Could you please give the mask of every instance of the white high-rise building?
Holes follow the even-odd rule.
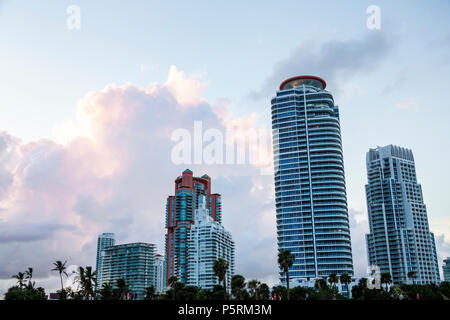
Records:
[[[427,211],[423,198],[421,185],[417,182],[414,158],[411,150],[393,145],[378,147],[369,151],[366,158],[368,181],[366,187],[367,203],[369,219],[370,233],[366,235],[369,264],[378,266],[381,272],[390,273],[394,284],[405,283],[414,283],[418,284],[439,283],[440,279],[434,235],[429,228]]]
[[[200,200],[199,208],[195,210],[194,217],[194,223],[191,227],[188,238],[188,277],[187,285],[197,286],[203,289],[209,290],[213,289],[214,285],[219,284],[218,278],[214,275],[213,267],[214,261],[220,258],[225,259],[229,265],[226,275],[227,292],[231,287],[231,281],[234,271],[234,243],[230,232],[226,231],[222,224],[214,220],[209,214],[209,210],[205,208],[205,199],[203,195]]]
[[[114,246],[115,244],[115,240],[114,233],[103,233],[98,236],[97,250],[96,263],[96,273],[97,277],[96,290],[100,290],[102,288],[103,282],[103,257],[104,253],[103,250],[108,247]]]
[[[164,258],[161,254],[157,254],[156,253],[154,262],[155,272],[155,291],[158,295],[159,294],[163,293],[165,288],[164,269]]]

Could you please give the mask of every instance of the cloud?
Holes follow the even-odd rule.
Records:
[[[355,276],[360,277],[364,277],[367,275],[367,271],[368,261],[367,256],[366,241],[365,236],[369,231],[369,227],[367,213],[364,213],[351,208],[349,208],[349,216],[351,236],[352,248],[354,271]]]
[[[417,110],[419,106],[418,100],[416,98],[412,97],[405,101],[397,103],[395,106],[397,108],[403,110]]]
[[[197,176],[206,173],[212,177],[212,192],[222,193],[224,226],[232,232],[236,245],[236,272],[251,278],[272,279],[277,270],[275,258],[276,246],[275,215],[273,196],[273,175],[261,176],[259,168],[247,164],[237,165],[174,165],[170,158],[172,147],[171,134],[175,129],[184,128],[192,132],[194,121],[202,120],[204,129],[215,128],[225,133],[226,124],[209,103],[201,97],[201,90],[204,86],[198,75],[187,75],[171,66],[167,82],[142,88],[130,84],[122,85],[109,84],[101,91],[90,92],[78,102],[75,118],[54,127],[55,140],[41,140],[27,143],[4,132],[0,132],[0,268],[0,295],[11,284],[10,276],[30,266],[34,268],[39,285],[47,284],[50,290],[58,290],[58,281],[50,271],[55,260],[67,260],[70,265],[95,265],[97,235],[102,232],[115,232],[118,244],[137,241],[156,243],[159,253],[164,251],[165,204],[167,196],[173,193],[174,179],[188,166]],[[249,122],[233,120],[230,116],[229,121],[245,128]],[[266,261],[259,263],[262,256]]]
[[[380,63],[390,52],[394,45],[394,39],[381,31],[367,33],[362,39],[344,40],[333,40],[323,43],[319,43],[314,40],[305,41],[293,50],[288,58],[280,61],[275,65],[272,74],[268,77],[259,90],[252,91],[250,95],[253,99],[259,99],[266,98],[273,93],[273,88],[277,88],[283,80],[293,76],[310,74],[322,77],[326,80],[329,86],[337,93],[343,90],[344,86],[356,76],[370,72],[373,72]]]
[[[205,102],[205,100],[200,98],[200,94],[205,84],[197,80],[203,75],[200,73],[194,74],[187,77],[184,72],[177,70],[176,66],[171,66],[169,72],[168,80],[165,84],[168,90],[177,100],[180,105],[184,106],[195,105],[202,102]]]
[[[47,239],[51,237],[55,231],[64,229],[71,230],[72,228],[69,224],[68,226],[57,224],[51,221],[43,222],[31,224],[27,223],[23,223],[19,225],[15,225],[3,223],[0,222],[0,242],[3,244],[19,242],[28,242]]]

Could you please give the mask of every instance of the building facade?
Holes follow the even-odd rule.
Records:
[[[285,80],[271,101],[274,159],[278,250],[290,250],[295,257],[295,262],[288,272],[293,282],[305,279],[326,277],[332,273],[340,274],[346,273],[353,277],[353,267],[342,147],[338,106],[334,102],[332,94],[325,90],[326,84],[323,79],[313,76],[300,76]],[[285,283],[284,275],[280,270],[280,280]]]
[[[366,235],[366,239],[369,264],[378,266],[382,273],[386,272],[390,273],[394,284],[405,283],[414,283],[419,284],[438,283],[440,279],[434,236],[429,229],[427,211],[423,198],[421,185],[417,181],[414,158],[411,150],[392,145],[368,150],[366,161],[368,181],[366,185],[366,193],[370,233]],[[408,273],[414,273],[412,277],[408,277]]]
[[[450,282],[450,257],[448,257],[444,260],[443,271],[444,281],[446,281]]]
[[[226,283],[227,291],[231,291],[231,279],[234,273],[234,269],[235,249],[233,240],[230,232],[226,231],[223,225],[211,217],[208,209],[206,209],[204,200],[200,204],[198,209],[194,210],[194,223],[191,227],[188,238],[188,270],[187,285],[196,286],[206,290],[212,290],[215,285],[220,284],[213,270],[213,265],[215,260],[222,258],[228,263],[228,267],[226,275]],[[203,195],[200,199],[204,199]]]
[[[168,197],[166,204],[166,226],[167,232],[165,238],[165,273],[166,287],[171,276],[176,276],[180,282],[187,284],[187,275],[188,251],[187,242],[190,229],[194,219],[194,212],[199,206],[199,200],[201,196],[206,196],[206,207],[213,220],[221,223],[221,195],[211,193],[211,180],[209,176],[205,175],[201,177],[194,177],[192,171],[187,169],[175,181],[175,194]]]
[[[159,254],[155,254],[155,261],[154,265],[155,269],[155,292],[158,294],[162,294],[165,290],[165,284],[164,263],[164,256]]]
[[[103,260],[103,250],[108,247],[116,245],[115,244],[115,240],[114,233],[103,233],[98,236],[97,248],[96,265],[96,277],[97,275],[96,291],[100,290],[102,286],[103,282],[102,264]]]
[[[146,288],[152,286],[156,287],[155,264],[155,245],[147,243],[130,243],[107,247],[103,251],[102,273],[103,277],[102,282],[107,283],[114,287],[116,286],[116,281],[123,278],[128,286],[130,294],[136,299],[141,300],[145,298],[145,294]]]

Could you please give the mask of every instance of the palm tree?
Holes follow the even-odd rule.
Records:
[[[269,286],[265,283],[260,283],[258,290],[258,298],[262,300],[268,300],[270,297],[270,291]]]
[[[328,282],[331,284],[333,289],[336,289],[336,285],[338,282],[338,275],[337,277],[336,273],[331,273],[328,278]]]
[[[19,271],[17,275],[14,275],[11,277],[17,279],[18,285],[19,283],[19,288],[23,289],[22,288],[24,287],[25,275],[24,273],[20,272]]]
[[[178,278],[176,276],[172,276],[168,279],[168,283],[169,285],[172,289],[172,300],[175,300],[176,291],[176,287],[178,282]]]
[[[382,273],[381,276],[381,284],[385,284],[385,286],[386,284],[385,289],[387,293],[388,287],[388,285],[393,282],[392,281],[391,274],[387,272],[386,273]]]
[[[50,270],[53,271],[58,271],[60,276],[61,286],[61,293],[60,300],[65,299],[65,291],[64,289],[62,275],[64,274],[67,278],[68,276],[68,275],[66,271],[66,265],[67,261],[66,260],[63,264],[61,260],[58,260],[52,264],[56,267]]]
[[[116,284],[118,292],[119,299],[121,300],[125,297],[129,290],[128,286],[125,279],[123,278],[116,280]]]
[[[318,290],[319,294],[321,300],[324,300],[325,296],[325,288],[327,288],[328,287],[325,279],[321,278],[316,278],[315,283],[315,288]]]
[[[290,296],[289,293],[289,269],[293,264],[295,257],[296,256],[292,255],[290,250],[284,250],[279,252],[278,257],[278,263],[280,267],[286,275],[286,281],[287,295],[287,299],[288,301]]]
[[[151,287],[147,287],[146,290],[145,299],[148,300],[153,300],[155,296],[155,290],[154,286],[149,286]]]
[[[213,265],[213,269],[215,274],[219,279],[219,282],[223,282],[224,296],[224,300],[228,299],[227,298],[226,283],[226,273],[229,266],[228,262],[224,259],[222,258],[218,258],[220,259],[215,260]]]
[[[245,278],[241,275],[233,275],[231,282],[231,291],[234,296],[239,300],[242,300],[243,296],[242,295],[245,289],[246,284],[245,282]]]
[[[88,267],[84,268],[80,266],[78,270],[78,274],[76,278],[76,280],[79,284],[81,286],[82,294],[87,300],[91,297],[95,297],[94,293],[94,289],[96,281],[96,271],[93,272],[91,266],[86,266]]]
[[[78,284],[80,289],[81,294],[84,298],[86,296],[85,285],[86,281],[85,276],[85,270],[84,268],[80,266],[78,269],[77,275],[75,276],[75,280]]]
[[[252,294],[252,296],[255,300],[259,300],[259,293],[261,282],[257,280],[252,280],[248,282],[248,287],[249,289]]]
[[[101,300],[114,300],[113,290],[112,286],[108,283],[103,283],[102,286],[101,291],[100,289]]]
[[[33,274],[33,269],[34,268],[30,267],[25,271],[25,276],[27,280],[28,278],[28,285],[31,285],[31,281]]]
[[[87,294],[87,298],[89,299],[91,297],[95,298],[95,294],[94,291],[96,284],[96,271],[92,271],[92,267],[91,266],[87,266],[85,270],[85,282],[86,280],[85,286],[85,290]]]
[[[350,294],[348,285],[351,283],[351,279],[352,280],[350,275],[346,273],[342,273],[340,277],[340,282],[345,285],[348,296],[348,298],[350,298]]]
[[[415,280],[416,272],[414,271],[409,271],[407,275],[408,278],[412,279],[413,283],[414,286],[415,283],[414,278]]]

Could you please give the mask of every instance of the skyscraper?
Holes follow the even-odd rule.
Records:
[[[146,288],[152,286],[156,287],[155,262],[155,245],[147,243],[130,243],[107,247],[103,251],[102,273],[103,277],[102,282],[107,283],[114,287],[116,286],[116,281],[120,279],[125,279],[130,294],[134,294],[135,299],[141,300],[145,298],[145,294]]]
[[[353,275],[353,268],[342,147],[338,106],[334,104],[333,95],[325,90],[326,84],[323,79],[313,76],[299,76],[283,81],[275,97],[271,100],[274,158],[278,250],[290,250],[295,257],[295,261],[289,272],[291,279],[299,281],[311,278],[325,277],[332,273]],[[285,284],[285,278],[280,271],[280,280]]]
[[[97,248],[96,265],[96,271],[97,279],[96,290],[98,290],[102,287],[103,281],[102,265],[103,259],[103,250],[108,247],[113,246],[115,243],[114,233],[103,233],[98,236]]]
[[[187,260],[188,248],[187,244],[189,231],[194,219],[194,212],[199,206],[199,200],[201,196],[206,196],[206,207],[213,220],[221,223],[221,195],[211,193],[211,178],[206,174],[201,177],[194,177],[192,171],[187,168],[175,181],[175,195],[168,197],[166,205],[166,224],[167,232],[165,242],[165,260],[166,286],[168,279],[172,276],[177,276],[178,280],[183,283],[187,283]]]
[[[164,265],[164,256],[159,254],[155,254],[155,260],[154,264],[155,268],[155,292],[159,294],[163,293],[163,292],[165,288]]]
[[[440,281],[434,237],[429,229],[427,213],[423,198],[421,185],[417,182],[414,158],[411,150],[392,145],[368,150],[366,158],[368,184],[366,184],[366,193],[370,232],[366,236],[369,264],[378,266],[381,272],[390,272],[394,284],[405,283],[414,283],[419,284],[436,283]],[[414,272],[414,277],[408,278],[408,272]]]
[[[213,265],[215,260],[222,258],[228,263],[228,268],[226,274],[226,283],[228,292],[231,288],[231,281],[234,271],[234,243],[230,232],[226,231],[222,224],[216,221],[209,215],[209,211],[205,206],[204,196],[200,196],[200,201],[199,208],[194,211],[194,222],[191,226],[188,238],[188,270],[187,285],[196,286],[208,290],[212,290],[215,284],[220,284],[214,272]]]
[[[448,257],[444,260],[443,271],[444,281],[446,281],[450,282],[450,257]]]

